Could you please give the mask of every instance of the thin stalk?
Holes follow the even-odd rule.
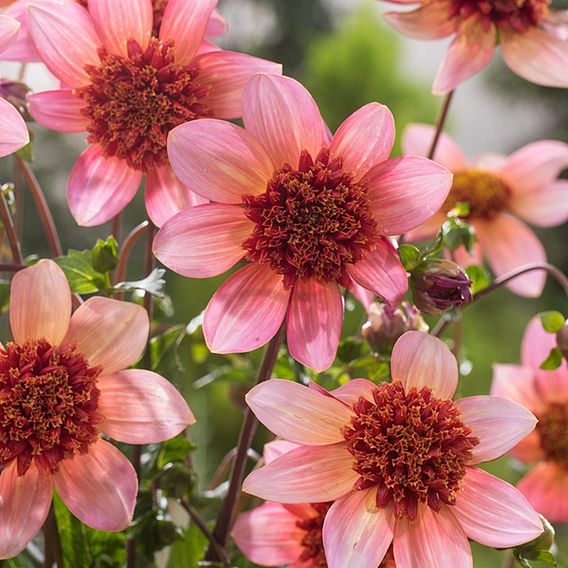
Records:
[[[135,245],[139,240],[148,230],[148,221],[144,221],[135,227],[128,235],[125,239],[120,251],[120,257],[116,272],[116,277],[118,282],[124,281],[126,278],[128,264],[132,250]]]
[[[13,221],[8,204],[3,194],[0,191],[0,219],[4,227],[11,251],[12,255],[12,259],[14,263],[21,264],[24,262],[19,241],[15,229]]]
[[[0,272],[16,272],[25,268],[26,268],[26,266],[22,264],[8,263],[0,263]]]
[[[453,345],[452,352],[459,364],[460,360],[462,340],[463,324],[463,320],[460,318],[454,322],[453,331]]]
[[[154,268],[154,258],[152,250],[152,246],[156,228],[149,219],[147,230],[147,242],[145,262],[145,276],[148,276]],[[144,299],[144,307],[148,314],[149,320],[151,326],[153,313],[153,297],[150,292],[146,292]]]
[[[512,552],[511,551],[507,551],[504,559],[502,563],[501,568],[514,568],[515,564],[515,560]]]
[[[122,213],[118,213],[113,219],[112,224],[112,234],[117,242],[121,242],[120,241],[122,226]]]
[[[59,568],[64,568],[65,564],[58,527],[53,504],[52,504],[46,520],[43,527],[45,546],[45,559],[44,564],[45,568],[52,568],[54,564]]]
[[[14,160],[14,169],[13,173],[14,179],[14,184],[15,206],[16,213],[14,221],[15,228],[18,239],[22,239],[23,232],[24,210],[25,195],[23,191],[22,182],[22,174],[16,162]]]
[[[430,159],[434,159],[437,147],[445,126],[449,110],[455,91],[450,91],[446,96],[442,105],[436,125],[436,129],[434,137],[429,151],[427,157]]]

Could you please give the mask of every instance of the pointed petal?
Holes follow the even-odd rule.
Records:
[[[350,406],[357,402],[362,397],[364,397],[371,401],[374,400],[373,394],[377,389],[377,385],[374,383],[366,379],[352,379],[343,385],[332,391],[330,394],[334,397],[340,400]]]
[[[458,368],[456,359],[445,343],[435,337],[421,331],[409,331],[400,337],[394,347],[391,358],[391,374],[393,379],[402,381],[407,391],[414,387],[418,389],[425,387],[431,388],[435,396],[442,399],[451,399],[455,392],[458,380]]]
[[[456,19],[451,17],[452,2],[446,0],[435,2],[430,2],[425,4],[414,10],[407,12],[389,12],[383,15],[387,22],[397,31],[409,37],[417,39],[432,40],[443,38],[448,36],[456,31]]]
[[[540,397],[535,388],[534,371],[530,367],[507,364],[493,364],[493,376],[490,395],[511,400],[525,407],[535,413],[538,413],[543,407]],[[548,356],[548,353],[542,357],[541,362]]]
[[[332,397],[323,395],[316,391],[294,382],[284,380],[272,379],[256,386],[247,393],[246,398],[247,403],[262,424],[276,435],[294,443],[317,446],[339,442],[345,440],[342,431],[350,422],[353,414],[349,407]]]
[[[149,323],[147,313],[141,306],[131,303],[100,297],[94,297],[89,299],[76,310],[71,319],[70,325],[64,343],[74,343],[77,347],[77,351],[85,355],[91,366],[101,366],[104,374],[110,374],[122,370],[135,363],[142,353],[146,345],[149,331]]]
[[[511,200],[511,210],[526,221],[539,227],[552,227],[562,224],[568,220],[568,181],[564,180],[559,180],[541,188],[539,192],[526,193],[515,197]]]
[[[480,442],[472,451],[473,456],[471,463],[476,464],[498,458],[507,452],[532,432],[536,426],[537,420],[533,414],[522,406],[509,400],[492,396],[471,396],[456,401],[462,412],[462,417],[464,424],[472,429],[472,435],[477,437]]]
[[[0,14],[0,52],[4,51],[8,47],[15,42],[21,27],[21,24],[14,18],[3,15]]]
[[[0,99],[0,158],[6,156],[15,152],[26,145],[29,141],[29,133],[25,121],[15,107],[3,99]]]
[[[212,13],[207,25],[205,36],[208,38],[215,38],[224,34],[227,32],[228,27],[227,23],[220,13],[215,9]]]
[[[511,548],[533,540],[542,533],[543,527],[538,515],[518,490],[508,483],[489,474],[477,468],[467,468],[467,473],[462,482],[462,486],[455,505],[451,510],[459,522],[468,537],[486,546],[497,548]]]
[[[80,112],[85,106],[84,102],[70,90],[56,90],[54,91],[47,91],[28,95],[27,99],[29,103],[28,109],[32,117],[39,123],[46,127],[60,132],[71,133],[81,133],[86,131],[90,120]]]
[[[284,454],[290,451],[299,447],[299,445],[285,440],[277,440],[266,443],[263,448],[263,459],[265,464],[267,464]]]
[[[5,61],[30,62],[39,62],[41,59],[34,44],[29,32],[29,27],[26,14],[25,2],[21,1],[13,2],[10,0],[3,12],[3,16],[15,19],[20,24],[19,31],[15,36],[6,29],[8,35],[4,41],[4,47],[0,49],[1,55],[1,59]],[[14,23],[4,24],[11,28]],[[0,7],[2,2],[0,0]]]
[[[203,325],[203,329],[207,345],[213,353],[247,352],[256,349],[269,341],[277,332],[286,314],[290,292],[284,288],[281,276],[274,273],[264,265],[253,263],[233,274],[217,291],[210,301],[205,311]]]
[[[95,226],[107,222],[123,210],[133,198],[137,191],[142,179],[142,173],[129,168],[125,161],[117,158],[105,158],[101,148],[96,145],[92,145],[84,151],[75,163],[71,171],[68,184],[67,194],[70,210],[77,223],[82,226]]]
[[[450,191],[453,177],[447,169],[432,161],[422,157],[404,156],[388,160],[375,167],[365,176],[363,183],[369,183],[369,198],[379,233],[383,235],[397,235],[419,226],[439,211]]]
[[[135,470],[126,457],[117,448],[100,438],[98,441],[90,445],[87,453],[62,461],[54,478],[57,491],[67,507],[77,518],[87,525],[98,530],[111,531],[120,531],[127,528],[133,516],[138,487],[138,483]]]
[[[59,345],[67,332],[71,315],[71,292],[66,278],[61,268],[51,260],[40,260],[37,264],[16,273],[12,279],[10,302],[10,323],[15,343],[23,343],[27,340],[40,339],[45,339],[53,345]]]
[[[353,295],[362,305],[367,311],[374,299],[374,293],[360,285],[356,282],[353,282],[350,291]]]
[[[240,261],[245,254],[242,244],[250,235],[254,227],[253,223],[245,217],[243,209],[237,206],[211,203],[189,208],[169,219],[158,233],[154,241],[153,248],[154,253],[161,262],[174,271],[187,277],[204,278],[222,274]]]

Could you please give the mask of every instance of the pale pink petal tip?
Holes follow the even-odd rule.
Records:
[[[21,25],[16,19],[5,15],[0,15],[0,52],[4,51],[8,47],[14,42],[19,32]]]
[[[29,131],[23,118],[15,107],[3,99],[0,99],[0,158],[6,156],[15,152],[29,143]]]

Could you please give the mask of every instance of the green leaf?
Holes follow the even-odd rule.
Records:
[[[550,352],[547,358],[543,362],[540,366],[541,369],[546,370],[556,370],[561,366],[562,362],[562,357],[563,359],[562,353],[558,347],[554,347]]]
[[[557,311],[546,311],[539,314],[542,325],[546,332],[551,333],[556,333],[564,326],[565,322],[565,318],[563,314]]]
[[[9,305],[10,289],[10,283],[4,280],[0,280],[0,316]]]
[[[161,447],[157,465],[161,470],[166,464],[174,462],[184,462],[189,453],[195,450],[195,447],[186,437],[178,436],[163,443]]]
[[[167,568],[180,568],[197,567],[200,560],[203,558],[208,542],[206,538],[196,525],[192,523],[189,528],[185,531],[183,539],[176,541],[171,548],[170,555]]]
[[[93,267],[91,255],[91,251],[87,250],[81,251],[70,249],[67,255],[55,259],[55,261],[63,270],[68,280],[72,292],[82,294],[94,293],[109,286],[108,276],[98,271]]]
[[[30,134],[30,142],[16,152],[17,157],[21,158],[24,161],[28,163],[32,163],[34,158],[33,155],[33,140]]]
[[[515,549],[514,556],[520,566],[524,568],[531,568],[535,567],[534,561],[538,563],[556,567],[558,565],[554,554],[548,550],[526,550],[521,547],[520,549]]]
[[[475,232],[473,228],[466,222],[456,217],[457,218],[451,218],[442,225],[442,229],[444,244],[449,250],[454,251],[463,245],[471,254],[473,245],[476,241]]]
[[[91,262],[95,270],[101,273],[107,273],[116,269],[119,260],[118,245],[113,235],[111,235],[105,240],[98,239],[97,242],[91,251]]]
[[[490,282],[490,278],[488,273],[482,266],[473,264],[466,268],[466,273],[472,283],[471,290],[474,294],[482,290],[488,286]]]
[[[114,287],[115,290],[125,291],[140,290],[147,292],[157,297],[162,298],[165,296],[164,290],[165,286],[165,281],[163,277],[165,273],[165,269],[155,269],[145,278],[138,281],[130,281],[118,283]]]
[[[412,245],[408,244],[404,244],[399,247],[399,255],[402,263],[404,267],[408,272],[412,272],[416,267],[420,260],[421,254],[420,250],[416,247]]]
[[[470,204],[467,202],[458,202],[454,207],[454,208],[447,213],[447,217],[463,217],[461,218],[467,217],[470,213]]]

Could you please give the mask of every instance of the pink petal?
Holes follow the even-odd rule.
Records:
[[[12,3],[8,2],[3,14],[17,20],[20,24],[19,33],[16,40],[5,50],[0,49],[2,53],[1,58],[2,60],[22,62],[39,62],[41,59],[30,35],[25,6],[26,2],[21,0]]]
[[[0,52],[4,51],[8,47],[13,44],[17,37],[21,27],[21,24],[14,18],[3,15],[0,14]]]
[[[530,464],[538,462],[544,459],[544,453],[541,444],[541,440],[537,431],[533,431],[513,448],[507,453],[513,458],[527,464]]]
[[[126,457],[117,448],[101,439],[89,446],[88,453],[62,461],[55,476],[55,484],[57,491],[67,507],[77,518],[87,525],[98,530],[111,531],[120,531],[127,528],[132,518],[136,501],[138,483],[135,470]]]
[[[285,440],[275,440],[265,444],[263,448],[263,459],[265,464],[267,464],[284,454],[290,451],[299,447],[299,445]]]
[[[535,26],[520,34],[503,28],[500,33],[501,48],[504,61],[516,74],[531,82],[541,85],[564,88],[568,87],[568,41],[564,38],[556,36],[555,34]]]
[[[233,274],[217,291],[210,301],[205,311],[203,325],[203,329],[208,348],[215,353],[249,352],[268,342],[277,332],[286,314],[290,291],[284,288],[281,276],[274,273],[264,265],[253,263]]]
[[[395,519],[391,508],[378,509],[375,503],[376,499],[377,487],[352,492],[334,503],[326,515],[323,527],[323,539],[328,568],[365,568],[378,566],[384,557],[392,542]]]
[[[408,287],[407,274],[393,245],[386,238],[381,238],[377,242],[374,250],[366,253],[361,261],[349,266],[348,272],[358,284],[374,292],[390,305],[396,305],[400,303],[406,294]]]
[[[457,27],[456,19],[451,17],[450,13],[452,9],[452,5],[451,1],[445,0],[441,1],[427,3],[414,10],[407,12],[389,12],[383,15],[388,23],[397,31],[411,38],[427,40],[433,40],[443,38],[455,32]]]
[[[527,193],[514,197],[511,201],[510,207],[513,212],[531,224],[541,227],[552,227],[562,224],[568,220],[568,181],[564,180],[559,180],[549,185],[542,187],[539,192],[535,192]]]
[[[472,252],[470,253],[466,250],[464,246],[460,246],[456,251],[453,251],[453,260],[458,264],[463,267],[467,267],[473,264],[483,264],[483,252],[478,242],[475,242],[472,248]],[[472,220],[471,225],[476,231],[476,222]]]
[[[477,220],[476,225],[476,231],[478,240],[489,261],[491,267],[496,276],[500,276],[527,264],[546,262],[546,253],[537,236],[522,222],[507,214],[500,214],[491,220]],[[510,282],[507,287],[516,294],[529,297],[540,297],[547,277],[545,271],[533,271]]]
[[[29,133],[25,121],[15,107],[3,99],[0,99],[0,158],[6,156],[15,152],[29,143]]]
[[[507,162],[509,157],[494,153],[485,153],[480,155],[479,155],[475,161],[475,167],[478,168],[493,171],[500,174],[501,171]]]
[[[343,169],[352,174],[356,180],[361,178],[374,166],[388,159],[394,142],[395,132],[395,124],[391,111],[384,105],[377,103],[370,103],[357,110],[341,124],[333,138],[330,148],[330,153],[333,158],[337,157],[343,159]]]
[[[480,442],[472,451],[472,464],[493,460],[505,454],[534,430],[537,420],[533,414],[522,406],[509,400],[492,396],[472,396],[455,401],[462,411],[462,419],[465,425],[472,429],[472,435],[478,438]]]
[[[86,65],[99,66],[100,62],[97,50],[101,44],[91,18],[88,11],[79,4],[71,0],[43,0],[27,5],[27,10],[30,32],[42,59],[52,73],[66,85],[75,88],[90,84],[90,77],[85,69]],[[74,29],[74,33],[69,32]]]
[[[70,90],[57,90],[32,94],[28,96],[29,105],[28,109],[31,115],[37,122],[50,129],[67,133],[81,133],[86,131],[90,120],[80,112],[85,106],[84,102]]]
[[[265,191],[268,180],[272,177],[273,169],[267,154],[261,146],[243,129],[233,124],[221,120],[204,119],[183,124],[172,130],[168,138],[168,153],[173,170],[180,181],[186,186],[202,196],[213,201],[230,204],[240,204],[244,195],[256,195]]]
[[[210,116],[222,119],[234,119],[242,116],[242,101],[244,88],[249,79],[256,73],[267,73],[282,74],[282,65],[267,60],[236,52],[224,51],[216,51],[199,56],[194,63],[199,69],[199,80],[208,85],[211,90],[203,101],[209,108],[211,112]]]
[[[249,560],[264,566],[276,566],[297,561],[304,551],[301,541],[307,533],[296,525],[299,519],[281,504],[269,502],[261,506],[240,515],[237,519],[231,535],[236,544]]]
[[[264,499],[285,503],[312,503],[334,501],[349,493],[360,476],[352,470],[353,460],[344,443],[311,447],[303,446],[285,454],[271,463],[253,471],[243,482],[243,491]]]
[[[534,371],[530,367],[506,364],[493,364],[493,376],[491,388],[491,395],[511,400],[525,407],[533,412],[538,413],[543,407],[540,397],[535,388]],[[548,356],[548,352],[542,358],[539,364]]]
[[[106,158],[98,145],[92,145],[84,151],[75,163],[71,171],[68,184],[67,196],[71,213],[80,226],[95,226],[107,222],[123,210],[135,195],[142,180],[142,172],[131,169],[125,161],[114,157]]]
[[[300,280],[294,286],[286,321],[288,347],[291,355],[301,363],[319,372],[326,370],[333,362],[336,354],[342,327],[343,311],[343,301],[338,285],[334,282],[319,282],[315,280],[304,281]]]
[[[209,201],[187,188],[178,180],[170,167],[167,165],[156,169],[152,170],[147,174],[145,188],[145,201],[147,211],[151,219],[156,226],[160,227],[169,219],[178,213],[187,208],[206,203]]]
[[[471,549],[465,534],[448,507],[442,507],[438,513],[434,512],[431,508],[425,505],[420,505],[418,515],[415,521],[411,522],[406,518],[398,519],[395,525],[394,540],[394,555],[397,568],[431,568],[440,566],[440,560],[443,559],[444,566],[455,568],[473,568]]]
[[[207,29],[209,20],[218,0],[197,0],[193,1],[183,0],[169,0],[165,10],[160,30],[160,40],[164,42],[173,41],[177,64],[188,64],[196,54]]]
[[[111,374],[122,370],[135,363],[145,349],[149,331],[149,323],[147,313],[141,306],[131,303],[100,297],[92,297],[79,307],[72,316],[69,328],[64,343],[74,343],[77,347],[77,351],[83,354],[88,360],[91,366],[101,366],[104,374]]]
[[[485,67],[491,59],[495,50],[496,40],[496,28],[492,23],[487,31],[476,17],[470,17],[461,24],[456,37],[452,43],[439,69],[434,81],[433,93],[437,95],[443,95],[453,90],[462,82],[471,77]]]
[[[529,542],[541,534],[543,530],[542,523],[537,514],[518,490],[508,483],[489,474],[477,468],[468,468],[455,506],[450,509],[468,537],[486,546],[497,548],[511,548]]]
[[[15,342],[21,344],[27,340],[40,339],[45,339],[53,345],[59,345],[67,332],[71,315],[71,292],[66,278],[61,268],[51,260],[40,260],[37,264],[16,273],[12,281],[10,299],[10,325]]]
[[[51,503],[52,495],[52,479],[42,474],[33,464],[22,477],[17,474],[16,459],[0,473],[0,559],[12,558],[20,553],[40,530],[46,520]]]
[[[375,400],[373,394],[377,389],[377,385],[374,383],[366,379],[352,379],[343,385],[332,391],[330,394],[334,397],[342,401],[350,406],[357,402],[362,397],[366,398],[371,401]]]
[[[456,359],[447,346],[440,340],[426,333],[418,331],[409,331],[400,337],[395,344],[391,358],[391,375],[393,379],[402,381],[407,391],[414,387],[419,390],[424,387],[429,387],[435,396],[442,399],[451,399],[455,392],[458,380],[458,368]]]
[[[205,36],[209,38],[214,38],[222,35],[226,33],[228,26],[225,20],[217,10],[215,9],[212,13],[207,25]]]
[[[213,204],[204,204],[184,210],[167,221],[154,239],[153,252],[160,261],[174,271],[187,277],[204,278],[222,274],[241,260],[245,254],[242,244],[250,235],[254,227],[253,223],[245,217],[243,209],[235,205]]]
[[[410,124],[405,128],[402,137],[403,154],[415,156],[427,156],[432,145],[436,129],[435,127],[427,124]],[[434,160],[445,167],[450,171],[454,172],[467,168],[467,163],[466,158],[462,151],[453,139],[447,133],[442,133],[437,145]]]
[[[367,289],[355,282],[353,282],[350,291],[353,295],[362,305],[367,311],[374,299],[374,293]]]
[[[261,423],[274,434],[294,443],[311,446],[317,446],[339,442],[344,440],[343,429],[350,424],[353,413],[346,405],[332,397],[323,395],[311,389],[292,381],[273,379],[256,386],[247,393],[246,398],[247,403]]]
[[[327,130],[316,103],[306,89],[292,78],[268,74],[257,74],[249,81],[244,91],[243,100],[243,118],[246,129],[262,143],[271,157],[275,169],[279,169],[284,163],[297,167],[301,151],[306,150],[314,159],[328,140]]]
[[[157,443],[170,439],[182,432],[186,427],[195,423],[195,418],[184,399],[171,383],[156,373],[146,370],[132,369],[100,377],[97,385],[101,393],[98,408],[105,420],[100,424],[101,431],[115,440],[131,444],[146,444]]]
[[[369,183],[369,198],[380,235],[397,235],[419,226],[440,210],[451,188],[453,176],[447,169],[432,161],[422,157],[404,156],[388,160],[375,167],[365,176],[363,183]]]
[[[151,0],[122,0],[118,2],[114,0],[89,0],[88,8],[99,36],[104,46],[109,52],[121,55],[128,56],[127,42],[131,39],[135,40],[144,51],[152,34],[153,9]]]
[[[551,462],[543,462],[530,471],[518,484],[518,488],[536,510],[547,518],[550,522],[559,522],[564,523],[568,522],[568,476],[565,469]]]

